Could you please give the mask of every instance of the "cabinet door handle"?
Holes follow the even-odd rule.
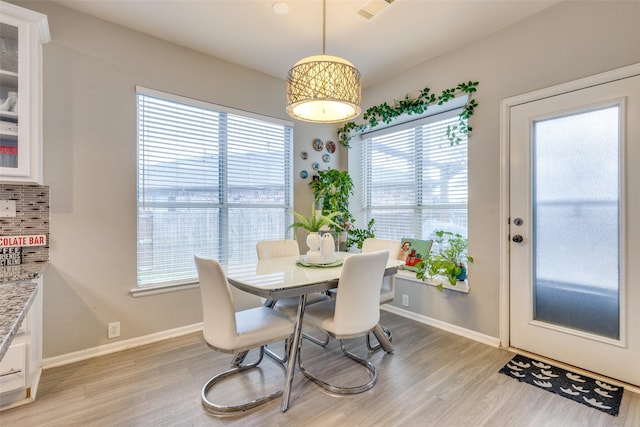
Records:
[[[23,372],[22,371],[21,369],[11,369],[11,370],[1,373],[0,372],[0,377],[8,376],[11,375],[19,373]]]

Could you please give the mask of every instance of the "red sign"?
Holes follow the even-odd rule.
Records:
[[[42,246],[46,245],[46,235],[28,235],[26,236],[0,236],[0,248],[7,247],[14,247],[37,246]]]

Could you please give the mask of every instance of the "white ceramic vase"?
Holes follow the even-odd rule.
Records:
[[[325,263],[326,262],[333,262],[335,257],[335,242],[333,237],[330,232],[325,232],[322,237],[321,250],[321,255]]]
[[[310,232],[306,239],[306,242],[309,249],[306,255],[306,261],[312,263],[318,263],[322,261],[321,248],[321,240],[320,236],[318,232]]]

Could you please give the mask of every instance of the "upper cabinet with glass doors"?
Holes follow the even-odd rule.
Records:
[[[15,5],[0,1],[0,182],[42,183],[42,62],[41,45],[51,40],[47,16]]]

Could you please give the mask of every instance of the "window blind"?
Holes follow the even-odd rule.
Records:
[[[293,202],[292,171],[293,130],[290,123],[138,87],[137,94],[138,143],[138,286],[165,284],[193,283],[197,277],[193,256],[197,254],[218,259],[221,263],[256,259],[256,241],[270,239],[282,239],[290,223]]]
[[[376,237],[399,240],[403,237],[422,239],[433,238],[436,230],[444,229],[467,236],[467,210],[468,188],[467,161],[467,139],[463,138],[459,145],[451,146],[446,134],[447,127],[457,123],[460,110],[453,110],[417,121],[411,126],[404,126],[399,130],[391,128],[364,138],[360,164],[361,180],[363,184],[362,205],[366,218],[362,223],[366,224],[371,218],[375,219]]]

